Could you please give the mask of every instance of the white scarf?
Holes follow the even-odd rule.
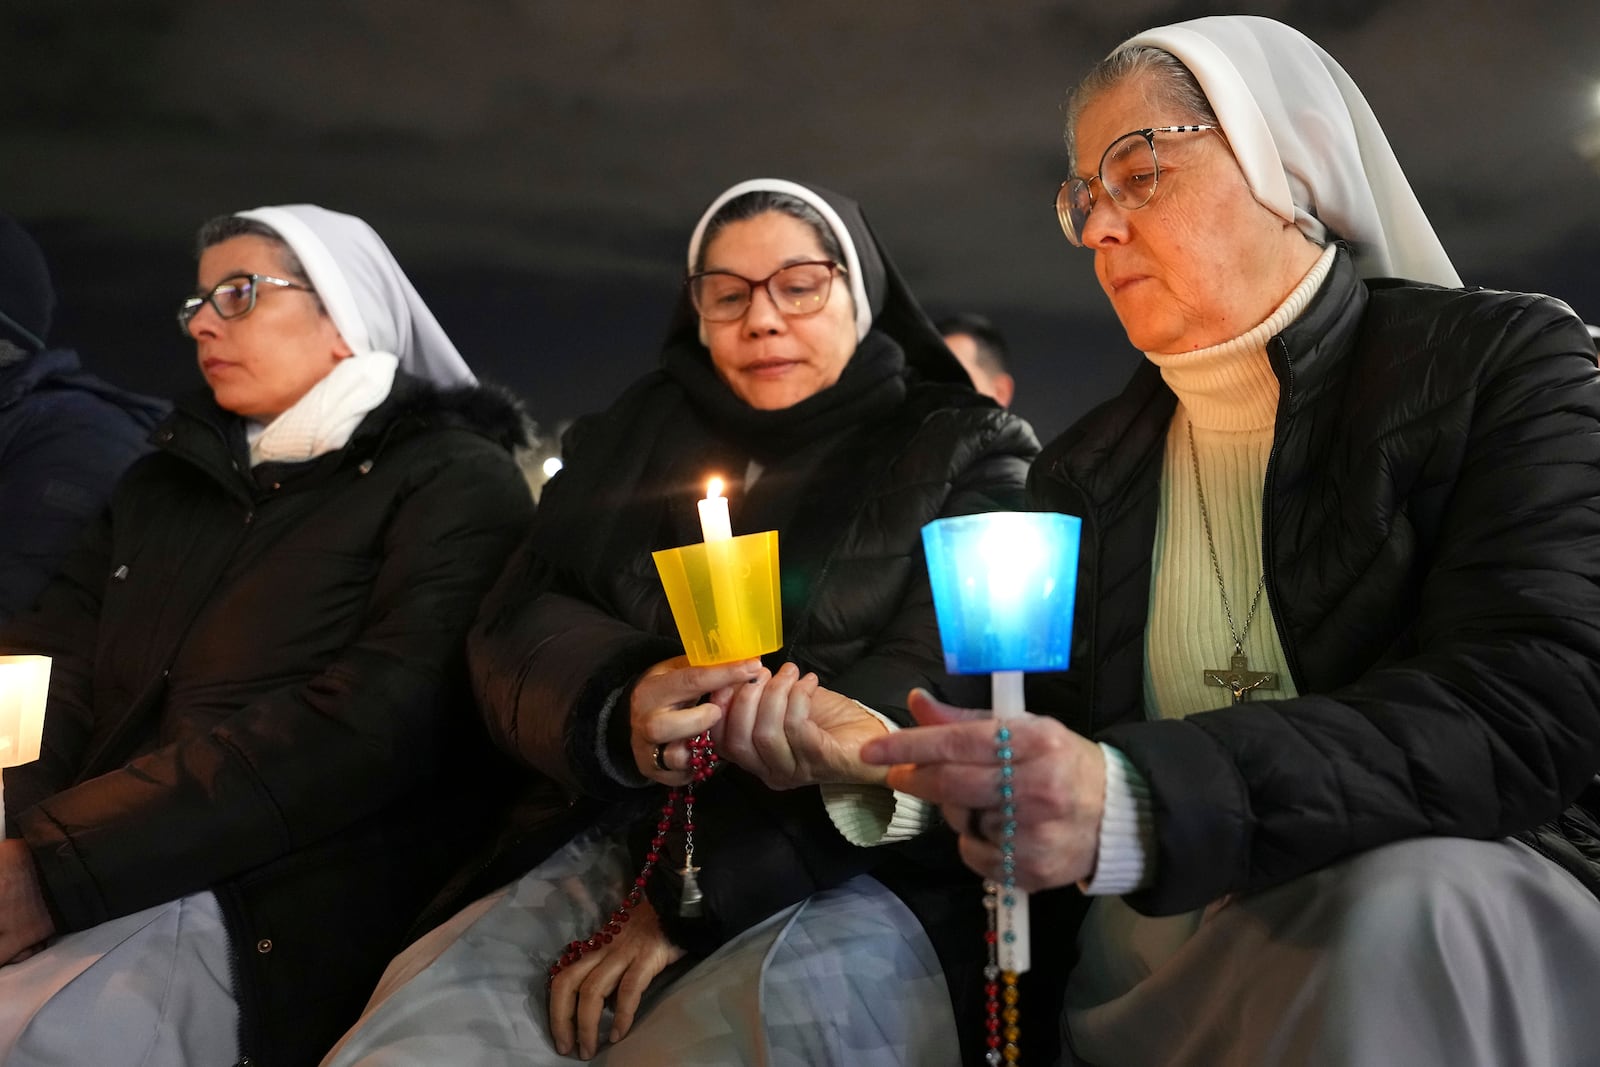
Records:
[[[341,360],[328,375],[313,386],[301,399],[266,425],[252,420],[245,425],[252,467],[264,462],[300,462],[343,448],[363,418],[386,399],[392,387],[399,360],[389,353],[370,353]]]
[[[1257,200],[1322,246],[1331,236],[1349,242],[1361,277],[1397,276],[1458,288],[1462,283],[1410,187],[1381,128],[1359,88],[1333,58],[1298,31],[1270,19],[1256,16],[1216,16],[1149,30],[1124,42],[1161,48],[1179,58],[1195,76],[1212,107]]]

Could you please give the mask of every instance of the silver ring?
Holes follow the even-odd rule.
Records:
[[[669,773],[671,769],[667,766],[664,759],[665,749],[665,745],[658,744],[654,746],[653,755],[653,761],[658,770]]]

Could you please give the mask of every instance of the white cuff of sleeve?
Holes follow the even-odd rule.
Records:
[[[1100,825],[1098,858],[1094,876],[1078,885],[1086,895],[1121,895],[1144,887],[1153,879],[1154,821],[1148,786],[1143,777],[1120,750],[1102,743],[1101,748],[1106,760],[1105,802]]]
[[[819,787],[826,811],[841,835],[854,846],[869,847],[913,838],[928,830],[936,816],[936,809],[919,798],[881,786],[868,786],[838,783],[824,783]],[[882,722],[890,732],[899,730],[898,724],[858,701],[858,705]]]

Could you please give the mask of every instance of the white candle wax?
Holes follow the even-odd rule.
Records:
[[[702,528],[703,541],[710,542],[728,540],[732,538],[727,498],[721,495],[723,483],[720,478],[711,478],[708,483],[707,496],[698,502],[699,515]]]
[[[0,656],[0,767],[16,766],[38,759],[40,755],[42,730],[48,693],[51,662],[49,657],[30,655]]]

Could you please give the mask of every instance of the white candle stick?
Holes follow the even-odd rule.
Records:
[[[727,498],[721,495],[723,486],[722,479],[714,477],[708,480],[707,497],[698,502],[699,515],[702,529],[703,541],[710,542],[729,540],[732,537]]]
[[[48,656],[0,656],[0,766],[15,766],[39,759],[45,709],[48,693],[51,661]]]
[[[997,950],[998,963],[1002,970],[1019,974],[1027,972],[1031,967],[1028,893],[1020,889],[1005,887],[1002,882],[997,918],[998,945]],[[994,717],[1002,722],[1023,716],[1025,709],[1024,678],[1023,671],[996,671],[991,674]],[[1013,901],[1009,906],[1005,902],[1008,897]]]
[[[708,480],[706,497],[698,502],[703,540],[706,544],[707,562],[711,581],[715,625],[706,635],[711,654],[720,660],[727,649],[735,647],[741,637],[735,607],[738,601],[734,591],[730,552],[733,547],[727,497],[722,496],[722,478],[713,477]]]

